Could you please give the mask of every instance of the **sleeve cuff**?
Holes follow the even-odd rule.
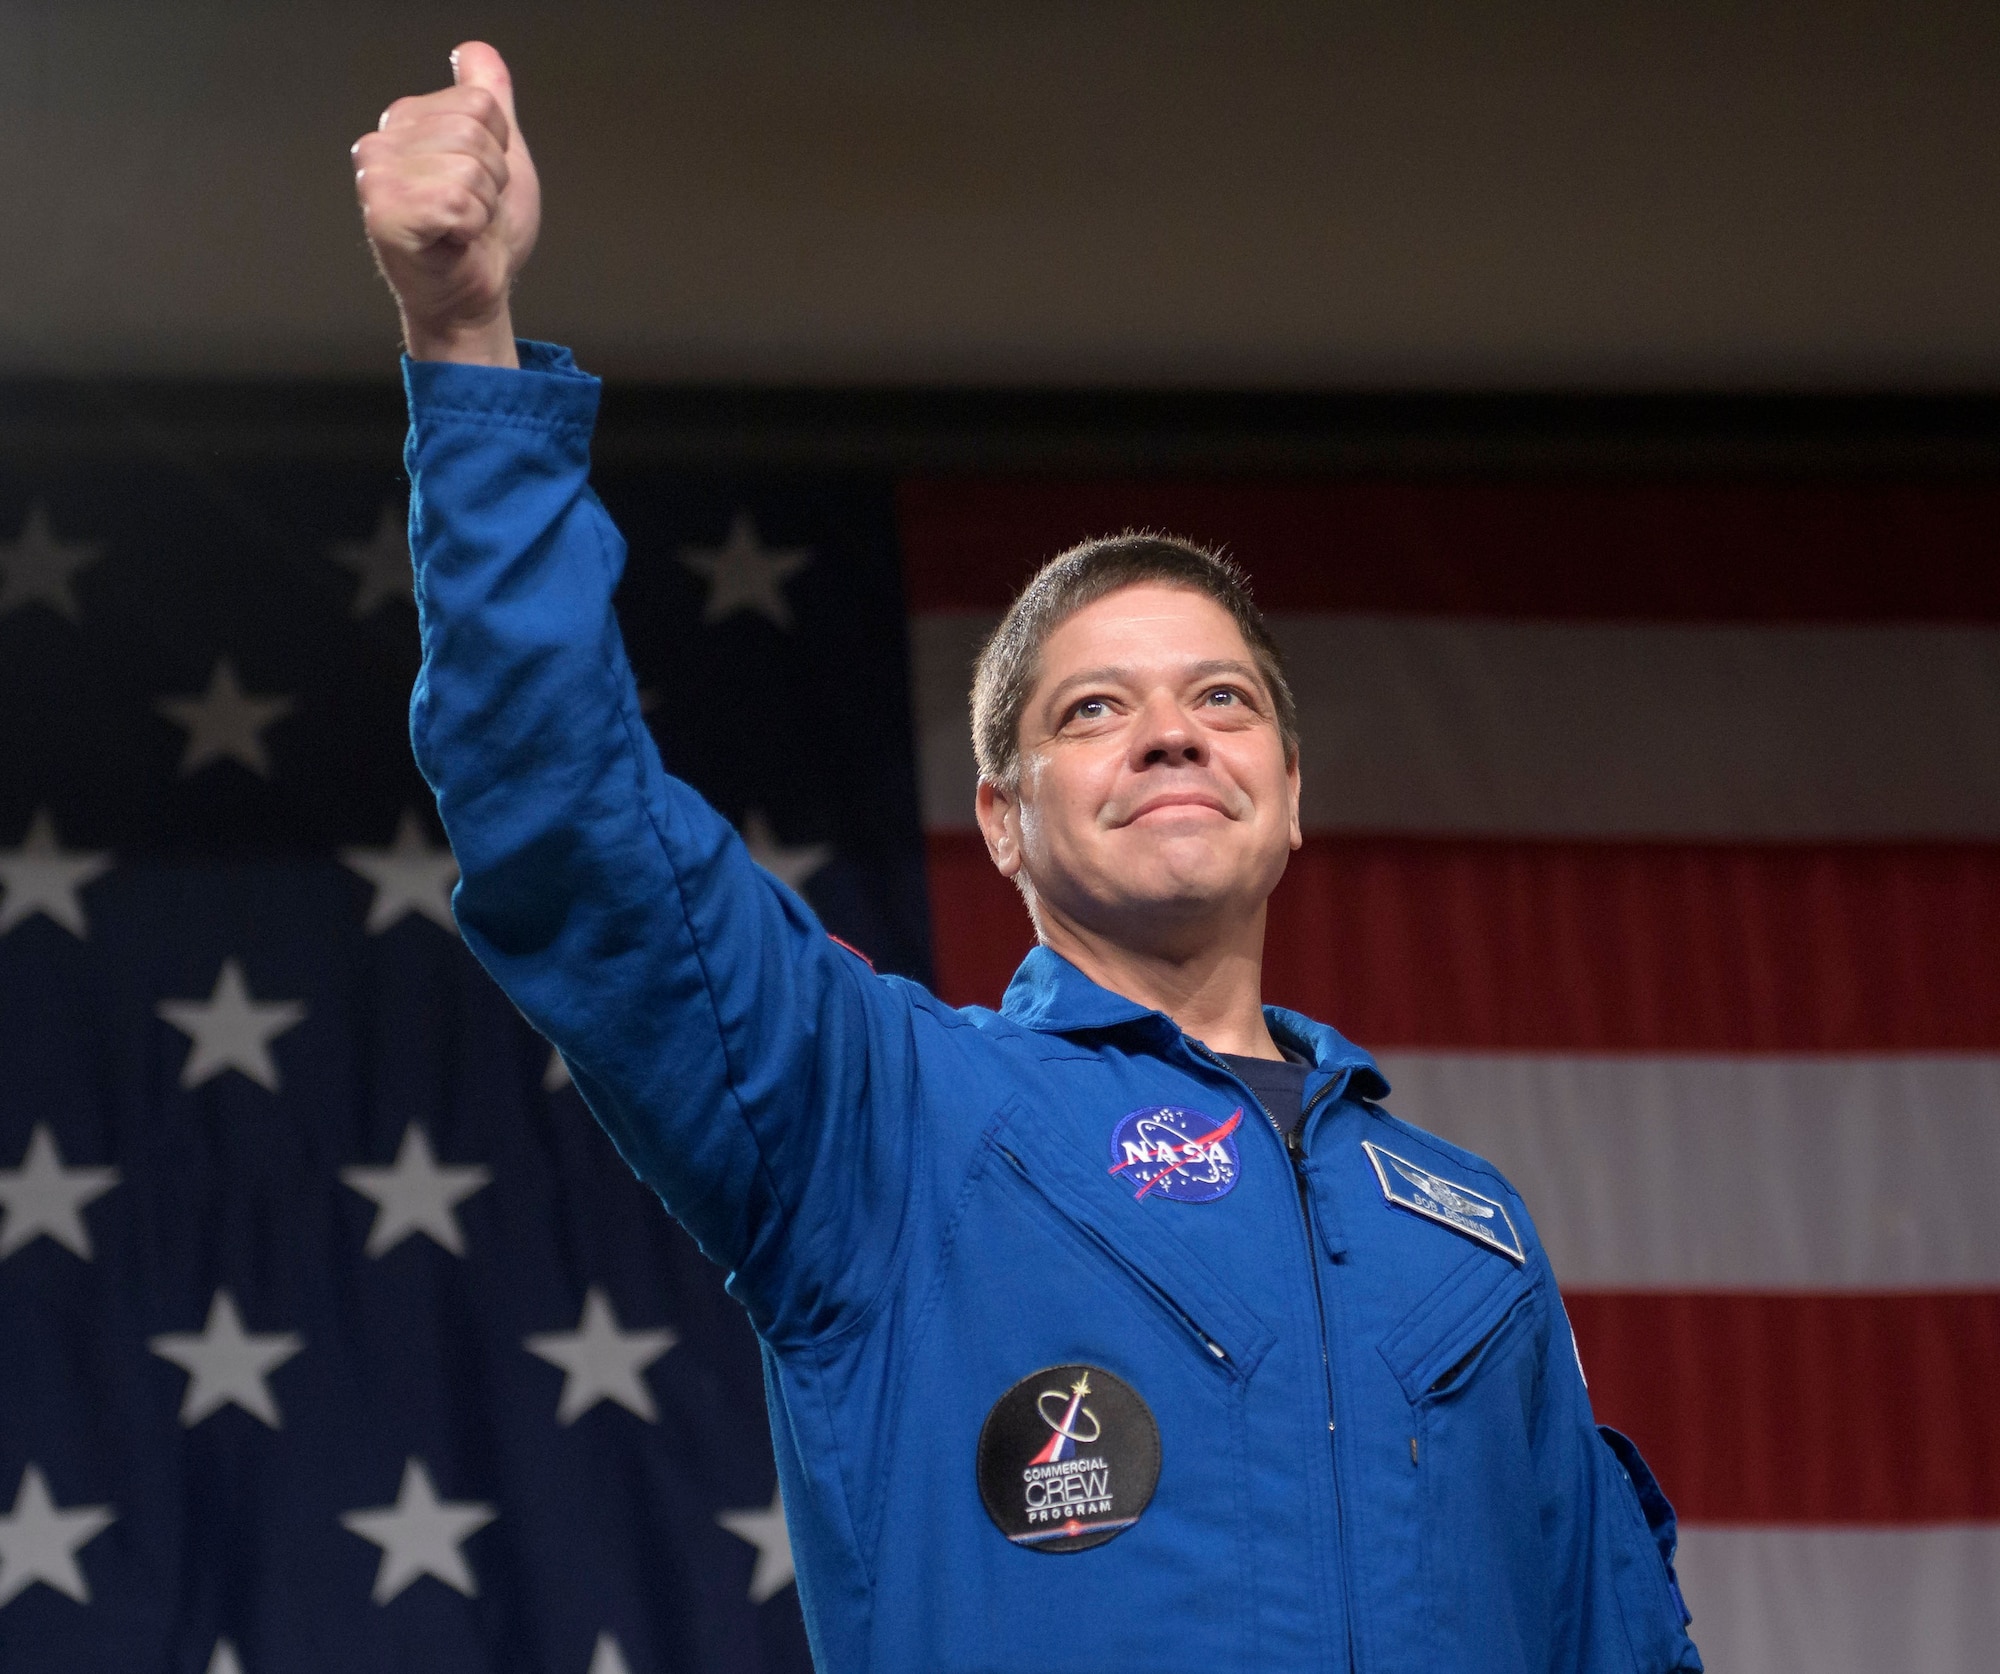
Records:
[[[412,428],[417,431],[438,420],[467,420],[558,429],[593,429],[602,388],[600,379],[579,370],[569,348],[532,340],[516,340],[521,366],[514,369],[402,358],[402,371]]]

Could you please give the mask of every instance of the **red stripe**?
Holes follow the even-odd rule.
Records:
[[[1912,1523],[2000,1519],[2000,1293],[1825,1295],[1576,1293],[1566,1297],[1597,1417],[1634,1436],[1683,1520],[1708,1523]]]
[[[906,480],[897,491],[907,590],[912,610],[1002,609],[1036,564],[1078,540],[1131,528],[1160,529],[1225,547],[1249,569],[1265,610],[1411,612],[1566,619],[2000,621],[2000,488],[1979,484],[1808,483],[1798,484],[1151,481],[1040,481],[1012,479]]]
[[[1272,904],[1264,983],[1269,998],[1330,1022],[1365,1046],[1543,1050],[1879,1052],[2000,1049],[2000,845],[1761,846],[1519,842],[1312,837],[1294,860]],[[993,871],[977,833],[933,832],[927,837],[938,990],[951,1003],[994,1004],[1032,939],[1018,896]]]
[[[996,872],[977,831],[927,832],[926,842],[935,992],[949,1004],[997,1006],[1010,977],[1033,943],[1032,929],[1017,890]]]

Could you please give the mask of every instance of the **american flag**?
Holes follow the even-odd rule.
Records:
[[[449,915],[455,870],[410,757],[405,714],[418,646],[393,449],[371,464],[43,460],[0,479],[0,1464],[0,1668],[25,1674],[120,1667],[231,1674],[421,1669],[593,1674],[808,1668],[750,1327],[707,1264],[595,1129],[556,1059],[468,956]],[[670,759],[740,825],[756,853],[884,968],[930,975],[890,485],[850,479],[688,480],[650,470],[601,483],[634,548],[620,605],[650,714]]]
[[[964,689],[971,651],[1032,563],[1084,534],[1156,526],[1224,544],[1247,565],[1290,657],[1304,720],[1308,836],[1274,907],[1267,989],[1382,1053],[1397,1111],[1493,1157],[1526,1192],[1562,1280],[1600,1419],[1634,1433],[1683,1513],[1682,1575],[1710,1667],[1763,1674],[1984,1670],[2000,1625],[2000,797],[2000,493],[1952,484],[954,479],[666,472],[628,461],[598,477],[634,553],[619,605],[662,751],[849,942],[959,1002],[993,1003],[1028,936],[973,832]],[[806,1666],[750,1331],[713,1272],[611,1152],[550,1054],[464,953],[444,905],[453,871],[409,759],[403,713],[417,654],[395,475],[377,458],[189,458],[172,450],[83,459],[48,450],[0,475],[0,1669],[738,1671]]]

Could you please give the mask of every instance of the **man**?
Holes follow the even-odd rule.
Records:
[[[366,228],[402,311],[411,409],[412,536],[424,640],[412,735],[463,871],[456,904],[468,945],[565,1057],[584,1096],[632,1165],[721,1264],[761,1335],[780,1478],[815,1655],[827,1670],[1658,1670],[1699,1668],[1670,1572],[1673,1516],[1629,1444],[1596,1431],[1553,1278],[1519,1198],[1487,1164],[1389,1117],[1372,1060],[1325,1025],[1260,1003],[1265,904],[1299,838],[1295,718],[1274,649],[1235,571],[1184,542],[1126,537],[1076,549],[1034,579],[981,659],[974,694],[979,819],[997,868],[1020,884],[1040,937],[997,1012],[951,1009],[830,942],[800,899],[757,868],[726,823],[665,771],[645,729],[610,605],[623,547],[585,480],[598,386],[556,349],[515,342],[507,294],[537,232],[538,190],[499,55],[475,42],[455,54],[455,87],[395,103],[355,151]]]

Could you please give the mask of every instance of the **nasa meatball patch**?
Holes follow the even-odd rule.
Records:
[[[992,1521],[1011,1542],[1041,1552],[1077,1552],[1105,1543],[1137,1522],[1152,1498],[1160,1472],[1161,1452],[1157,1426],[1146,1403],[1131,1386],[1102,1368],[1079,1364],[1052,1366],[1020,1380],[997,1401],[982,1426],[977,1449],[977,1478],[982,1499]]]
[[[1109,1173],[1131,1184],[1136,1199],[1155,1198],[1184,1203],[1211,1203],[1233,1190],[1240,1176],[1240,1159],[1235,1135],[1244,1115],[1240,1107],[1224,1121],[1189,1110],[1170,1107],[1150,1107],[1129,1113],[1119,1121],[1111,1137]]]

